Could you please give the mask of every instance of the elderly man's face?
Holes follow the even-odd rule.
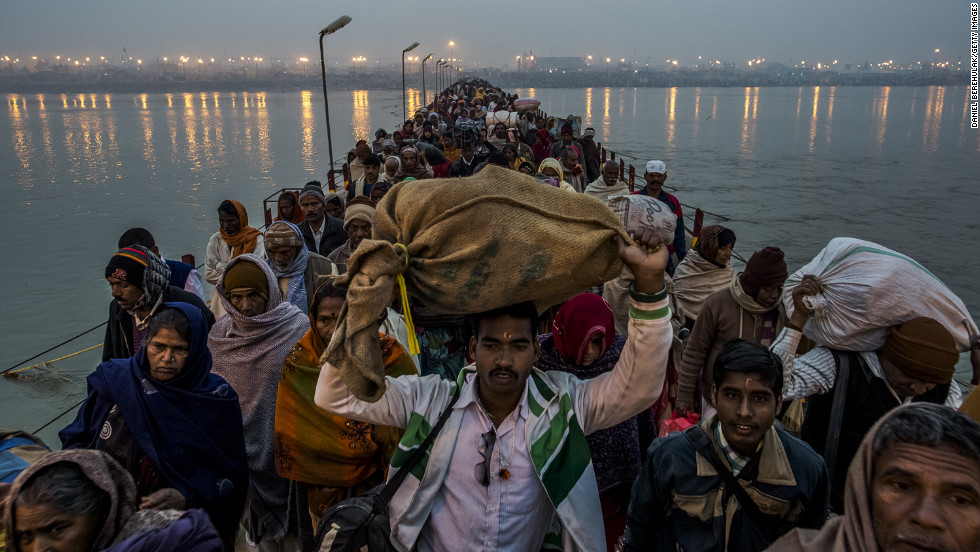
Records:
[[[618,168],[615,163],[606,163],[603,167],[602,171],[602,175],[604,183],[608,186],[612,186],[616,184],[618,180],[619,173]]]
[[[950,448],[935,448],[903,443],[898,443],[884,448],[875,458],[871,486],[871,499],[874,529],[877,542],[881,550],[939,550],[951,552],[974,552],[980,549],[980,471],[975,461]]]
[[[371,223],[357,219],[353,219],[348,225],[347,230],[351,243],[352,249],[356,250],[360,243],[366,238],[370,238],[372,227]]]
[[[879,355],[883,374],[893,389],[900,395],[904,397],[915,397],[923,394],[933,389],[937,384],[933,382],[928,382],[906,374],[904,370],[883,355]]]
[[[566,153],[564,159],[564,163],[567,168],[573,168],[577,166],[579,156],[573,149],[569,149]]]
[[[413,169],[417,167],[417,155],[415,151],[411,150],[407,150],[402,152],[402,163],[405,169]]]
[[[386,174],[390,176],[396,174],[398,167],[398,160],[393,157],[385,160],[385,170]]]
[[[276,269],[280,271],[286,270],[292,263],[301,248],[289,245],[282,245],[273,247],[266,247],[267,258]]]
[[[647,184],[648,191],[656,191],[658,195],[666,179],[666,173],[648,173],[644,173],[644,179]]]

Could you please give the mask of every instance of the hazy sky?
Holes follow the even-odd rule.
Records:
[[[871,0],[852,2],[840,0],[787,0],[561,1],[500,0],[487,2],[423,2],[400,0],[364,0],[347,2],[300,0],[281,2],[250,0],[10,0],[0,3],[0,57],[106,56],[117,60],[125,46],[129,55],[151,59],[164,56],[217,57],[257,56],[294,60],[301,56],[318,59],[317,32],[344,13],[354,19],[346,28],[326,38],[327,59],[348,61],[361,54],[371,60],[397,61],[402,49],[416,40],[422,44],[414,53],[449,57],[449,40],[455,40],[455,56],[482,66],[514,65],[516,55],[532,50],[537,56],[592,56],[596,59],[627,57],[653,66],[678,57],[682,64],[695,63],[697,56],[741,63],[756,56],[772,61],[878,62],[890,59],[903,63],[934,60],[934,49],[941,48],[940,59],[969,61],[969,1]]]

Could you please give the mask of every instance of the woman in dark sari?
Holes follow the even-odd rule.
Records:
[[[144,509],[203,508],[210,516],[228,550],[232,550],[247,490],[248,475],[240,406],[237,394],[222,378],[211,373],[212,358],[207,345],[207,326],[198,308],[184,303],[166,303],[150,321],[145,345],[136,357],[105,361],[87,378],[89,393],[74,422],[59,433],[64,448],[87,448],[104,450],[120,463],[135,480],[140,507]]]

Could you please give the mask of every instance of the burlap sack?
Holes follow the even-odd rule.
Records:
[[[673,243],[677,219],[668,205],[650,196],[636,194],[609,198],[608,206],[624,225],[630,233],[634,233],[644,228],[654,231],[666,245]]]
[[[337,280],[338,285],[348,287],[347,300],[324,359],[339,369],[351,392],[361,400],[376,401],[384,393],[384,380],[377,328],[379,318],[396,295],[398,273],[403,273],[409,294],[435,310],[450,313],[476,313],[530,300],[541,310],[617,276],[622,267],[613,238],[617,234],[629,240],[621,222],[599,200],[538,183],[532,177],[490,165],[475,176],[459,179],[440,179],[400,183],[390,190],[377,207],[373,228],[373,240],[363,240],[348,262],[348,272]]]

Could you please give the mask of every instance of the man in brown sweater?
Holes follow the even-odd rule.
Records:
[[[725,342],[734,338],[740,338],[769,347],[783,327],[786,317],[780,301],[783,284],[788,274],[783,252],[775,247],[767,247],[751,255],[744,271],[735,278],[729,288],[715,292],[706,299],[694,325],[680,364],[676,408],[678,414],[684,415],[690,410],[699,410],[699,390],[711,390],[712,370],[715,359]],[[707,393],[703,393],[708,412],[702,412],[702,418],[714,411]]]

